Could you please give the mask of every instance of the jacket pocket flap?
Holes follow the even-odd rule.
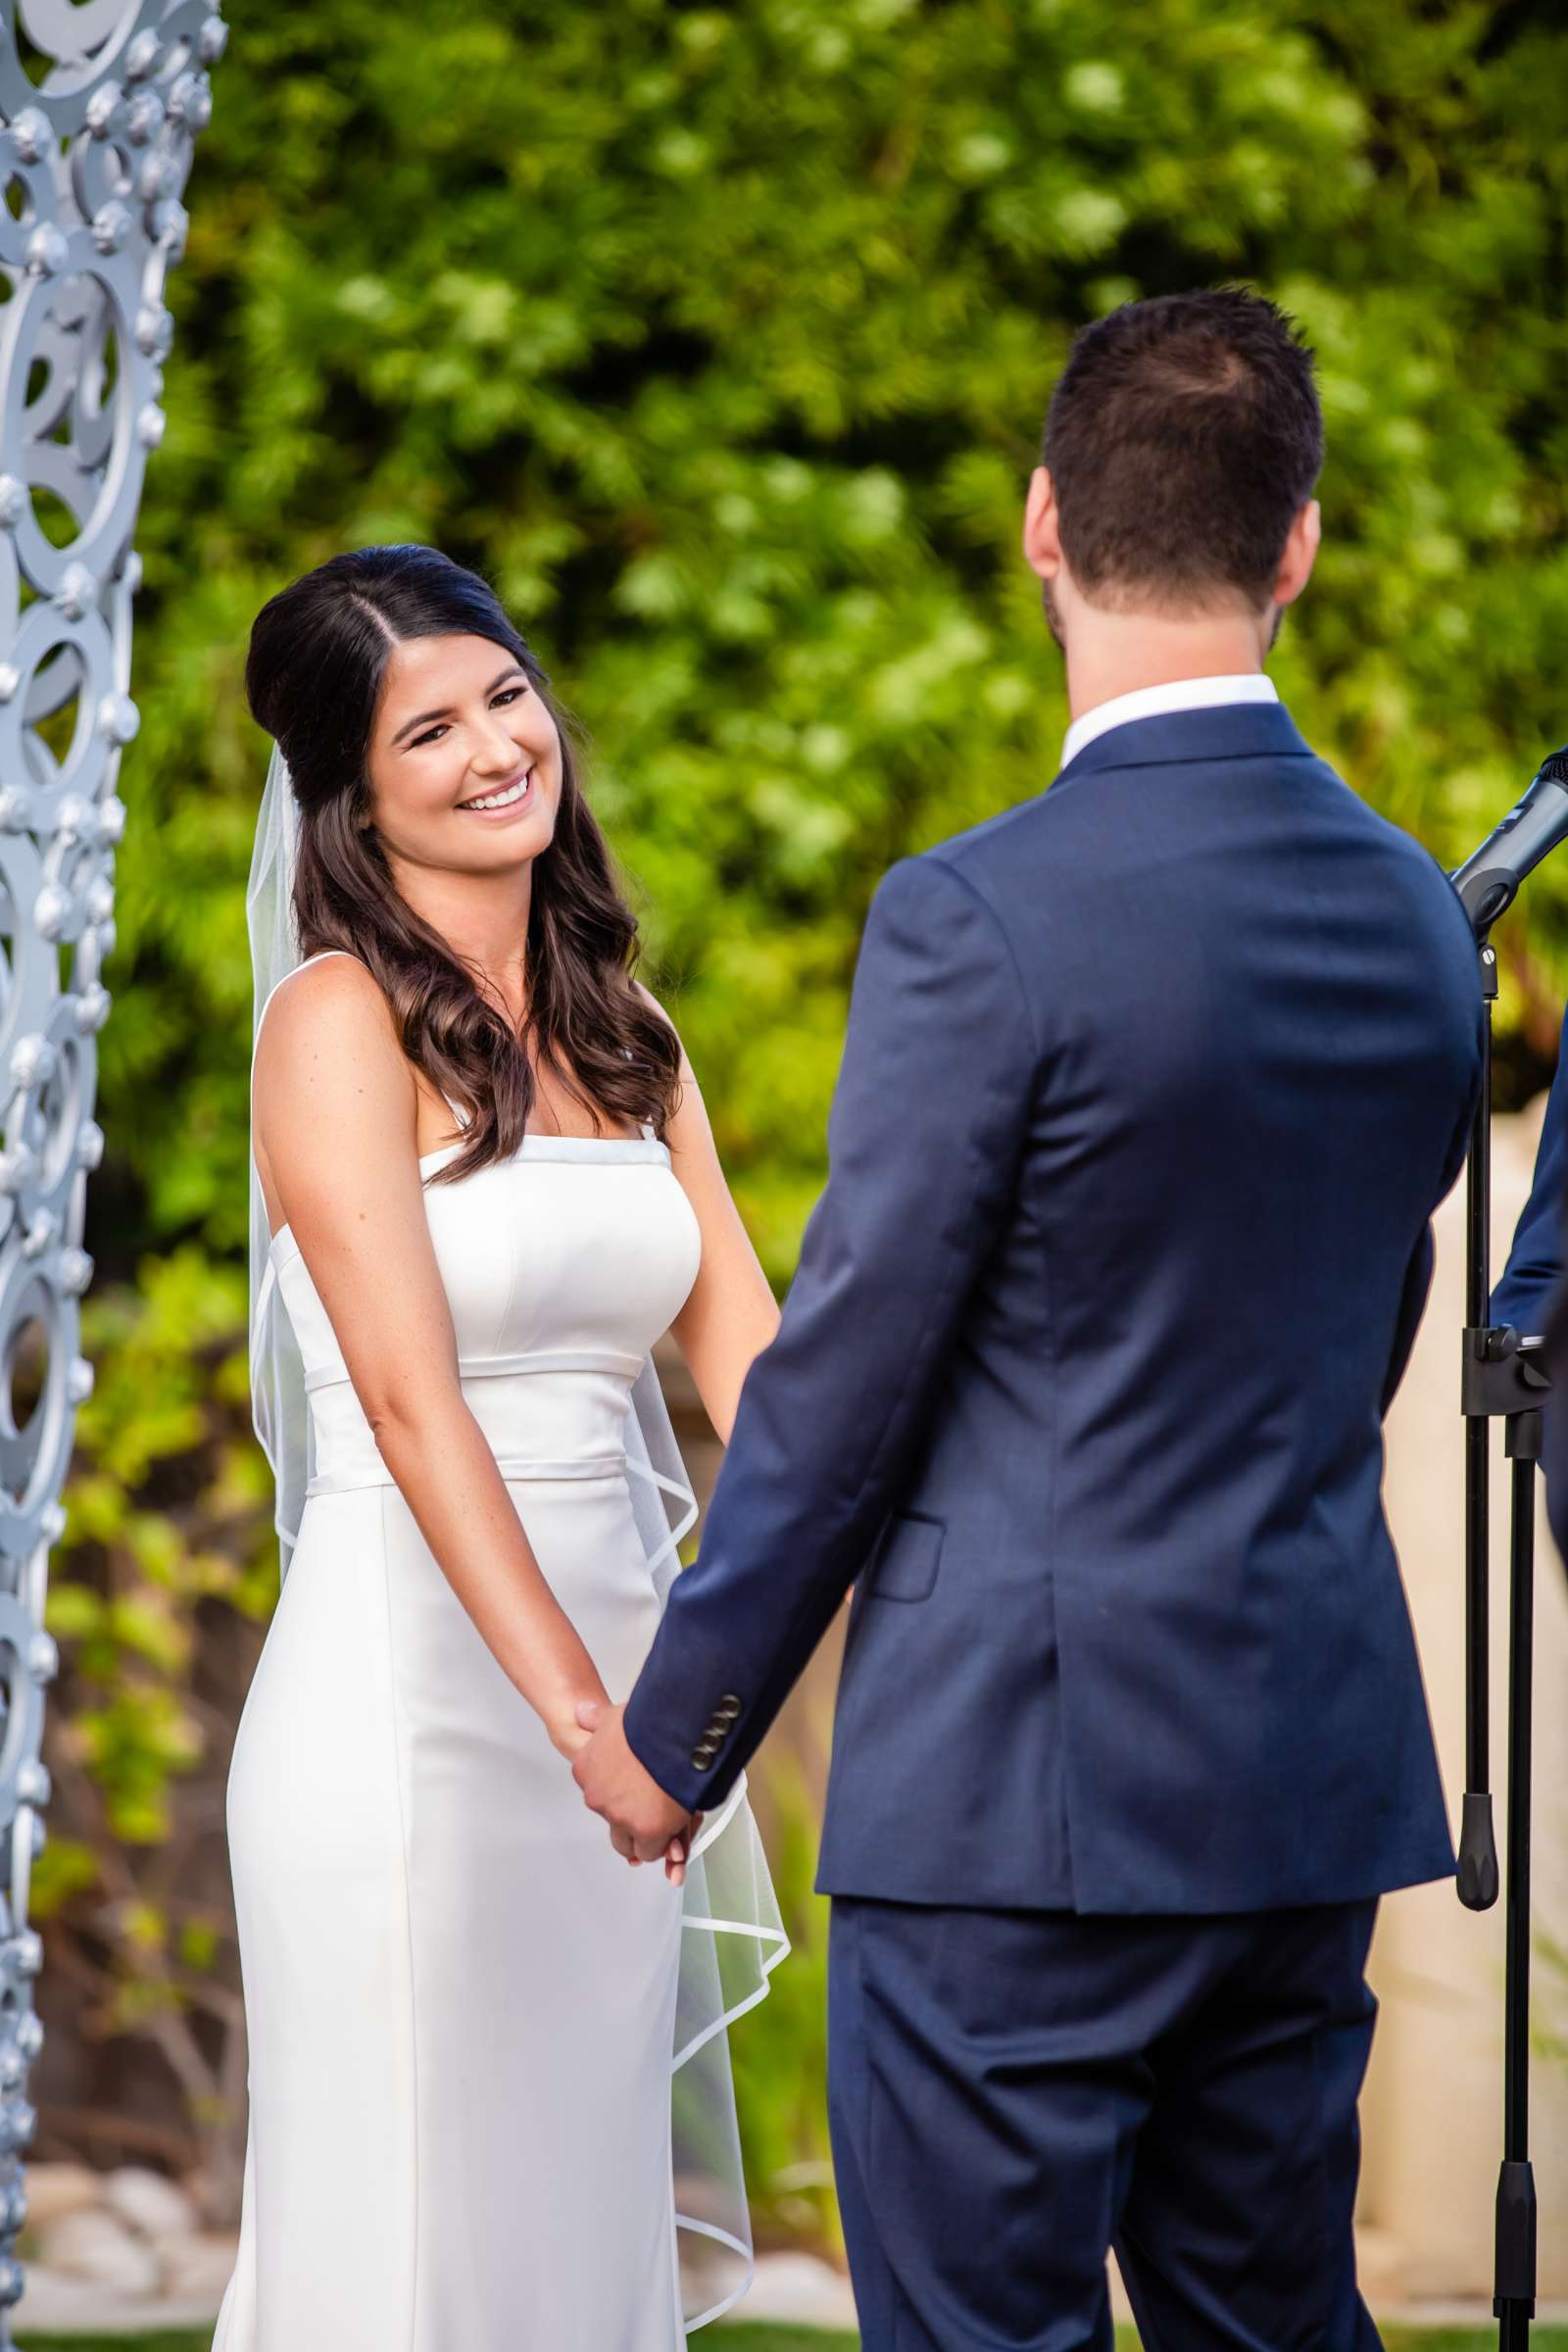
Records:
[[[911,1515],[894,1515],[887,1523],[872,1559],[868,1576],[868,1590],[878,1597],[910,1601],[922,1600],[930,1594],[936,1581],[946,1523]]]

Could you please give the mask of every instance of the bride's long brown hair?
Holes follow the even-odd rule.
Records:
[[[252,715],[277,741],[289,767],[301,822],[292,902],[302,956],[343,948],[366,963],[388,999],[406,1055],[471,1120],[464,1149],[431,1181],[452,1180],[514,1152],[522,1141],[536,1089],[526,1042],[561,1074],[595,1116],[651,1122],[661,1136],[679,1100],[679,1049],[673,1031],[632,985],[640,950],[636,919],[617,886],[608,849],[581,791],[565,719],[539,664],[485,580],[427,546],[390,545],[344,553],[318,565],[270,599],[252,624],[245,686]],[[396,642],[436,635],[480,635],[507,650],[556,720],[561,740],[562,783],[554,839],[533,865],[526,950],[529,1006],[521,1036],[478,988],[471,970],[399,894],[369,814],[368,752],[388,655]]]

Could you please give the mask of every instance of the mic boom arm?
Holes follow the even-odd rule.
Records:
[[[1523,798],[1451,876],[1478,940],[1485,940],[1492,927],[1511,903],[1522,881],[1546,855],[1568,837],[1568,750],[1566,746],[1545,758]]]

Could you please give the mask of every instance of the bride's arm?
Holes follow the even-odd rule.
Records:
[[[700,1272],[670,1330],[691,1372],[709,1417],[721,1442],[728,1443],[744,1379],[755,1357],[770,1343],[779,1326],[779,1309],[729,1191],[699,1086],[682,1048],[680,1107],[665,1129],[672,1168],[697,1214],[702,1244]],[[636,984],[647,1000],[662,1012],[647,990]]]
[[[277,1197],[338,1340],[351,1380],[384,1460],[440,1567],[504,1671],[540,1716],[557,1749],[573,1757],[587,1741],[574,1710],[607,1694],[587,1649],[545,1581],[487,1442],[462,1393],[454,1330],[425,1217],[416,1153],[415,1083],[380,991],[362,965],[334,956],[302,972],[275,995],[261,1032],[255,1071],[256,1130]]]

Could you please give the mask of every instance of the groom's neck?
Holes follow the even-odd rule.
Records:
[[[1124,693],[1184,680],[1261,671],[1268,647],[1268,617],[1244,613],[1174,618],[1149,613],[1108,613],[1080,606],[1067,634],[1065,652],[1069,712],[1074,719]]]

